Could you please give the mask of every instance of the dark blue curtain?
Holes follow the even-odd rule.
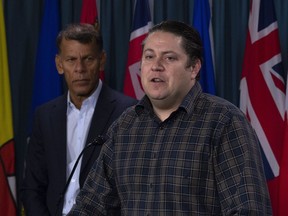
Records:
[[[237,105],[238,105],[239,95],[239,86],[241,74],[247,29],[249,10],[249,0],[233,1],[220,0],[219,3],[214,1],[213,10],[213,24],[215,57],[216,89],[217,95],[227,99]]]
[[[14,129],[16,148],[16,166],[18,185],[19,188],[26,146],[28,115],[31,105],[31,100],[35,61],[35,55],[37,47],[38,37],[43,12],[44,0],[3,0],[6,26],[9,66],[13,107]],[[239,84],[241,75],[249,11],[249,0],[214,0],[212,10],[212,19],[214,39],[215,77],[216,75],[216,94],[230,101],[236,105],[239,103]],[[96,0],[99,14],[101,28],[104,40],[104,47],[107,53],[108,59],[105,70],[105,80],[111,87],[122,92],[125,69],[127,58],[130,31],[133,15],[134,0]],[[161,22],[162,20],[169,19],[183,21],[188,23],[192,16],[194,0],[150,0],[151,13],[154,24]],[[288,26],[287,22],[288,18],[288,0],[274,0],[279,27],[281,49],[284,66],[284,70],[287,71],[288,61]],[[62,27],[71,22],[79,22],[81,10],[82,0],[59,0],[61,23]]]
[[[102,0],[97,2],[98,11],[100,11],[100,27],[103,35],[104,45],[107,55],[107,59],[105,71],[105,80],[109,85],[118,90],[122,92],[123,86],[124,78],[130,35],[130,31],[132,23],[134,2],[133,0],[111,1]]]

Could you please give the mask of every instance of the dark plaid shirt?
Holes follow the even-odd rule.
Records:
[[[77,199],[77,204],[72,210],[71,215],[106,215],[108,209],[114,209],[121,208],[122,215],[136,216],[141,215],[241,215],[271,215],[271,207],[262,165],[257,138],[247,119],[239,109],[230,103],[220,98],[202,93],[200,85],[196,83],[184,100],[178,110],[162,123],[156,116],[147,97],[143,98],[138,105],[127,110],[109,130],[108,139],[103,147],[100,156],[91,171],[84,186]]]

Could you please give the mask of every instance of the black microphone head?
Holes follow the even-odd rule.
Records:
[[[94,139],[93,143],[96,143],[93,145],[103,145],[104,144],[106,140],[105,136],[99,135],[98,137]]]

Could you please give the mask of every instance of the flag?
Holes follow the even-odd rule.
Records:
[[[32,116],[34,112],[36,107],[62,94],[62,77],[58,74],[55,63],[55,55],[57,54],[56,39],[59,29],[59,4],[58,0],[45,0],[44,5],[44,12],[41,25],[37,50],[36,57],[36,61],[34,77],[34,84],[33,88],[31,116]],[[30,123],[30,132],[31,130],[31,121]]]
[[[261,149],[266,177],[268,182],[268,186],[274,215],[279,215],[279,181],[281,173],[281,163],[284,140],[285,125],[285,87],[284,74],[280,49],[278,26],[274,8],[274,2],[270,0],[251,0],[250,5],[250,10],[248,26],[248,32],[246,42],[242,75],[240,85],[240,107],[250,121],[258,136],[261,145]]]
[[[288,209],[287,205],[288,201],[288,77],[287,75],[286,84],[286,90],[285,109],[285,134],[283,147],[282,154],[282,158],[280,166],[281,167],[280,171],[279,180],[279,215],[281,216],[288,215]]]
[[[0,109],[0,192],[0,209],[1,215],[13,216],[16,215],[16,188],[15,165],[15,161],[14,140],[13,129],[12,108],[10,88],[10,83],[8,66],[8,62],[6,40],[5,25],[3,13],[3,8],[2,1],[0,1],[0,100],[1,104]]]
[[[97,9],[96,0],[83,0],[82,3],[81,15],[80,20],[81,23],[85,23],[94,24],[92,25],[98,24],[98,14]]]
[[[98,13],[97,9],[96,0],[83,0],[82,3],[81,15],[80,20],[81,23],[88,23],[94,25],[97,30],[100,30],[100,28],[98,20]],[[101,71],[100,74],[100,79],[104,81],[105,75],[104,71]]]
[[[215,96],[215,81],[213,59],[212,48],[213,42],[212,44],[213,35],[209,33],[212,32],[211,20],[211,16],[209,0],[195,0],[194,2],[193,17],[193,27],[195,27],[198,31],[202,40],[203,46],[204,47],[203,54],[204,59],[200,72],[200,81],[202,88],[204,92],[214,94]]]
[[[142,49],[141,44],[147,35],[148,31],[152,26],[151,16],[150,13],[149,0],[137,0],[134,12],[133,24],[130,36],[130,40],[128,52],[128,56],[124,84],[124,94],[139,99],[143,97],[144,93],[143,89],[141,85],[140,74],[140,62],[142,53]]]

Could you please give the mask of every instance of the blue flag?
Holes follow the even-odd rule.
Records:
[[[214,96],[216,92],[215,89],[215,85],[214,70],[212,53],[211,48],[211,43],[210,39],[209,28],[211,17],[210,9],[209,0],[195,0],[194,2],[193,19],[193,25],[198,31],[201,37],[203,44],[204,49],[203,53],[204,61],[202,65],[202,67],[200,71],[200,81],[202,88],[204,92],[214,94]]]
[[[58,96],[62,93],[62,77],[58,74],[55,63],[55,56],[57,52],[56,42],[56,38],[59,30],[59,4],[58,0],[45,0],[44,7],[44,14],[42,20],[41,28],[40,32],[36,57],[36,64],[35,68],[33,88],[31,116],[32,116],[34,112],[36,107],[43,103],[48,101]]]

